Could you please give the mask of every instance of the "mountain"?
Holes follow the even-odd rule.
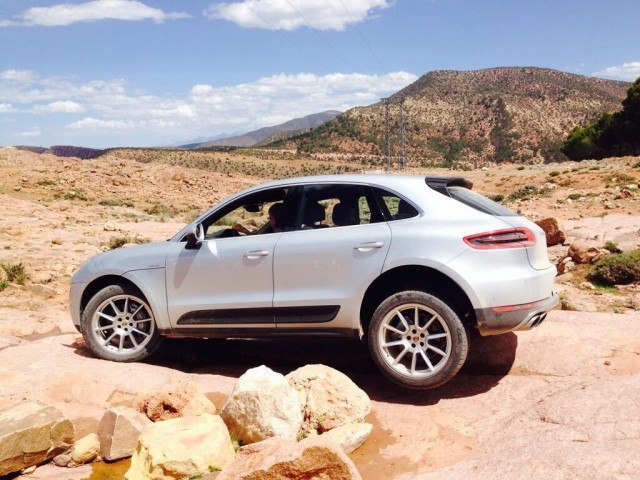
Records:
[[[350,154],[356,156],[384,158],[387,154],[387,107],[389,122],[391,156],[397,159],[403,150],[402,131],[407,161],[414,164],[476,167],[486,163],[511,161],[532,163],[565,159],[558,149],[571,129],[604,113],[619,110],[630,84],[536,67],[501,67],[474,71],[435,71],[425,74],[416,81],[387,99],[371,106],[353,108],[317,129],[290,140],[288,145],[304,152],[329,152]]]
[[[182,145],[181,148],[204,148],[218,146],[225,146],[248,147],[259,144],[263,144],[266,139],[282,140],[301,134],[319,126],[331,120],[342,112],[331,110],[302,117],[291,120],[279,125],[263,128],[250,132],[239,135],[197,143],[193,142],[186,145]]]

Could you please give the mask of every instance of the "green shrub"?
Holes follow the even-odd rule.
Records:
[[[610,253],[617,254],[623,253],[623,252],[614,241],[607,241],[603,246],[603,248],[609,251]]]
[[[640,248],[634,251],[623,253],[610,255],[606,256],[591,267],[589,274],[589,278],[594,281],[605,285],[628,284],[640,281]]]
[[[29,276],[23,263],[12,264],[6,263],[1,263],[0,267],[6,274],[6,282],[9,283],[15,282],[21,285],[25,284],[29,277]]]

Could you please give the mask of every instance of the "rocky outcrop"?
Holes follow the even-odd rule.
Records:
[[[557,219],[549,217],[535,222],[545,233],[546,241],[548,247],[553,246],[564,243],[567,238],[565,231],[561,227]]]
[[[74,427],[70,420],[64,417],[60,411],[53,407],[34,402],[25,402],[0,412],[0,476],[19,471],[27,467],[40,464],[67,450],[74,441]]]
[[[98,428],[98,435],[100,442],[100,451],[102,458],[109,461],[113,461],[130,457],[134,453],[139,435],[146,425],[152,422],[145,415],[133,409],[122,406],[111,408],[105,413]]]
[[[308,437],[298,443],[291,439],[279,438],[273,438],[249,445],[241,448],[233,461],[217,476],[216,480],[258,480],[295,479],[360,480],[361,477],[355,466],[338,445],[322,437]]]
[[[233,391],[220,412],[232,435],[245,444],[257,442],[270,437],[282,437],[295,439],[299,432],[303,421],[301,406],[295,390],[289,384],[283,375],[275,372],[265,366],[260,366],[249,370],[239,378]]]
[[[307,365],[292,372],[286,377],[290,385],[297,391],[304,414],[303,432],[306,434],[311,433],[322,433],[335,428],[355,422],[363,422],[371,409],[371,403],[367,394],[345,375],[335,369],[322,365]]]
[[[183,417],[159,422],[148,425],[141,434],[129,469],[125,475],[125,480],[160,480],[187,479],[211,470],[220,470],[231,462],[235,454],[227,428],[219,415],[204,414],[199,416]]]
[[[191,382],[187,382],[175,386],[167,391],[153,391],[144,393],[136,397],[134,404],[135,408],[144,414],[153,421],[158,421],[187,416],[196,416],[205,413],[212,414],[216,414],[216,407],[204,394],[197,383]]]

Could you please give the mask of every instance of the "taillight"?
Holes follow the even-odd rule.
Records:
[[[537,243],[533,232],[526,228],[515,228],[481,233],[468,236],[463,238],[464,242],[471,247],[475,249],[492,249],[515,248],[534,246]]]

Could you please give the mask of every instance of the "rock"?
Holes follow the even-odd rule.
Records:
[[[203,414],[199,416],[182,417],[149,424],[144,429],[139,438],[136,450],[131,460],[131,465],[125,476],[125,480],[159,480],[186,479],[199,475],[212,469],[221,469],[231,462],[235,454],[227,428],[219,415]]]
[[[586,281],[582,282],[579,285],[581,289],[590,290],[595,290],[595,286],[590,282]]]
[[[565,274],[558,275],[555,280],[556,283],[567,283],[571,281],[574,277],[572,273],[563,273]]]
[[[275,372],[263,365],[249,370],[238,379],[233,391],[227,400],[221,411],[221,415],[232,434],[245,444],[261,441],[267,438],[276,436],[296,439],[303,421],[302,410],[296,391],[287,381],[283,375]]]
[[[76,442],[73,446],[70,453],[71,459],[74,463],[80,465],[92,462],[97,459],[100,451],[100,442],[97,433],[91,433]]]
[[[373,428],[373,425],[368,423],[351,423],[330,430],[321,435],[323,437],[332,440],[342,448],[344,452],[348,454],[354,451],[362,445],[369,436]]]
[[[197,383],[193,382],[188,382],[176,385],[170,391],[155,391],[147,392],[137,396],[134,400],[134,407],[153,421],[158,421],[185,416],[196,416],[205,413],[216,414],[216,407],[204,394]]]
[[[0,476],[19,471],[31,466],[40,464],[67,450],[74,441],[74,427],[70,420],[64,417],[61,412],[53,407],[34,402],[25,402],[0,412]]]
[[[66,467],[71,463],[72,459],[71,460],[71,455],[67,453],[66,453],[55,456],[53,459],[53,462],[56,466],[61,467]]]
[[[98,430],[98,435],[100,442],[100,448],[101,456],[108,461],[114,461],[132,456],[135,450],[139,436],[144,427],[151,422],[146,415],[135,410],[124,406],[117,406],[109,409],[102,418]]]
[[[242,447],[231,464],[222,470],[215,480],[258,480],[295,479],[358,480],[362,478],[351,460],[346,455],[339,446],[322,436],[313,436],[298,442],[290,439],[280,438],[273,438]]]
[[[546,238],[547,246],[552,246],[556,245],[561,244],[565,241],[567,237],[565,232],[560,226],[558,220],[555,218],[546,218],[535,222],[545,233]]]
[[[55,297],[57,293],[55,289],[47,285],[41,284],[30,284],[26,286],[30,292],[38,296],[43,298],[48,299]]]
[[[604,255],[603,251],[593,246],[589,246],[581,240],[577,240],[572,242],[568,250],[568,254],[576,264],[585,264],[594,263],[601,259]]]
[[[296,370],[287,375],[287,380],[296,390],[303,406],[304,416],[303,433],[309,433],[313,432],[322,433],[334,428],[354,422],[362,422],[371,410],[371,402],[367,394],[351,381],[347,376],[336,370],[323,365],[307,365]]]

